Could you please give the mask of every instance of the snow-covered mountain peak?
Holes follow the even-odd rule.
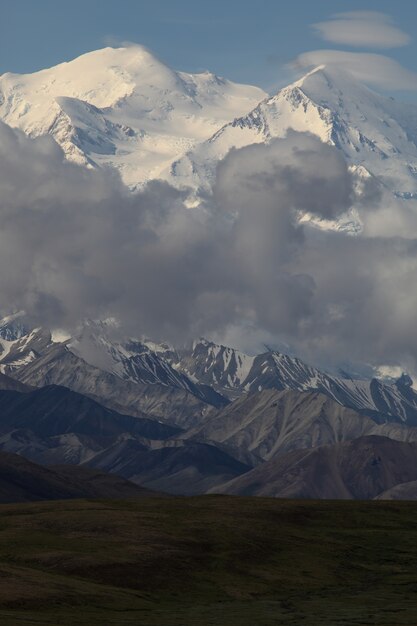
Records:
[[[102,322],[87,321],[74,338],[64,338],[62,343],[54,343],[50,332],[41,328],[26,330],[14,326],[17,320],[8,318],[0,322],[0,372],[13,376],[28,384],[60,384],[78,390],[84,383],[83,377],[101,372],[105,393],[111,392],[113,383],[123,380],[131,391],[136,384],[146,395],[152,385],[164,398],[179,391],[193,396],[199,401],[215,406],[224,405],[227,397],[232,400],[244,394],[252,394],[265,389],[291,389],[298,392],[313,391],[323,394],[342,405],[359,411],[379,421],[401,421],[413,425],[417,425],[417,395],[408,376],[404,375],[394,383],[373,379],[352,378],[345,374],[337,377],[305,363],[299,359],[278,352],[268,351],[252,357],[232,348],[204,340],[196,342],[193,347],[174,349],[167,345],[125,338],[121,328],[116,329],[111,320]],[[97,392],[86,385],[94,396]]]
[[[102,108],[114,106],[117,102],[131,94],[136,86],[152,77],[152,83],[161,84],[166,88],[172,88],[175,83],[175,73],[171,71],[147,50],[140,45],[123,48],[113,48],[109,47],[84,54],[71,61],[62,63],[56,66],[30,74],[22,75],[7,73],[1,77],[1,83],[11,91],[20,88],[25,95],[46,99],[50,97],[55,98],[63,95],[84,100],[98,107]]]
[[[329,65],[323,64],[315,67],[288,86],[283,88],[278,93],[287,91],[297,87],[303,90],[305,94],[319,104],[321,100],[326,103],[330,94],[332,102],[336,102],[337,98],[340,93],[344,94],[348,87],[353,87],[355,91],[360,90],[367,91],[371,94],[373,93],[370,89],[353,77],[348,71]]]
[[[354,78],[351,74],[333,66],[319,66],[273,95],[264,99],[250,112],[226,124],[211,137],[173,163],[165,174],[167,179],[175,185],[210,191],[214,181],[217,164],[233,148],[241,148],[254,143],[267,143],[273,139],[285,137],[289,130],[312,133],[322,141],[338,148],[354,171],[372,175],[395,195],[407,198],[417,196],[417,106],[409,104],[403,104],[375,92]]]
[[[266,94],[257,87],[236,84],[207,72],[199,74],[189,74],[171,69],[143,46],[134,45],[120,48],[106,48],[85,54],[71,61],[31,74],[21,75],[8,73],[0,76],[0,119],[32,136],[37,136],[49,133],[63,149],[68,158],[80,164],[91,166],[111,165],[119,171],[124,181],[133,188],[159,176],[161,171],[199,142],[208,138],[227,122],[253,108]]]
[[[106,48],[85,54],[72,61],[28,75],[6,74],[0,77],[0,119],[32,136],[49,133],[63,149],[68,159],[89,167],[111,166],[118,170],[126,184],[135,189],[153,179],[163,179],[180,188],[191,188],[190,206],[197,204],[201,191],[210,192],[214,183],[217,164],[232,149],[285,137],[289,130],[312,133],[322,141],[338,148],[357,177],[373,177],[394,194],[407,199],[417,197],[417,106],[402,104],[376,93],[345,71],[330,64],[317,67],[270,97],[257,87],[236,84],[208,72],[193,74],[173,70],[141,45],[117,48]],[[336,225],[323,225],[357,232],[361,223],[355,211],[342,217]]]
[[[23,311],[20,311],[13,314],[6,316],[0,320],[0,340],[10,341],[14,341],[19,339],[28,333],[28,330],[25,324],[24,319],[24,315],[25,315]]]

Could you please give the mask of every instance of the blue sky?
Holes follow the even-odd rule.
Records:
[[[409,0],[398,0],[394,3],[386,0],[368,0],[365,6],[363,1],[305,0],[281,2],[277,0],[209,0],[13,0],[0,0],[0,71],[29,72],[69,60],[87,51],[126,40],[144,44],[175,69],[190,71],[210,70],[234,80],[256,84],[270,90],[286,81],[290,74],[284,66],[300,53],[310,50],[333,47],[345,50],[354,50],[347,45],[335,46],[324,42],[312,32],[311,24],[325,19],[335,12],[362,10],[378,10],[392,15],[400,28],[412,35],[417,23],[417,4]],[[413,71],[417,71],[417,41],[413,40],[409,45],[386,51],[375,48],[374,52],[386,53]]]

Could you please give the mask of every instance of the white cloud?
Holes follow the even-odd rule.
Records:
[[[405,216],[399,203],[395,218],[380,232],[387,205],[366,194],[363,215],[368,215],[366,232],[357,237],[315,229],[296,222],[299,209],[331,220],[357,203],[354,181],[340,152],[310,134],[290,132],[286,138],[231,151],[219,165],[213,197],[207,197],[204,211],[185,209],[183,194],[163,183],[152,183],[138,193],[131,194],[108,172],[84,169],[68,162],[51,137],[31,139],[0,122],[0,268],[0,306],[12,310],[26,310],[34,324],[71,330],[83,318],[117,318],[127,334],[151,336],[176,343],[198,335],[223,337],[246,348],[263,341],[277,345],[273,338],[282,338],[309,361],[338,362],[341,354],[348,361],[390,365],[409,362],[417,370],[417,221],[414,214]],[[406,238],[393,233],[402,230]]]
[[[411,71],[403,67],[396,61],[386,56],[372,53],[362,53],[332,50],[318,50],[306,52],[298,56],[294,64],[300,68],[310,68],[325,65],[337,66],[350,73],[357,79],[367,84],[390,90],[408,90],[413,91],[417,89],[417,73]]]
[[[410,42],[410,36],[398,28],[393,22],[392,18],[384,13],[368,11],[354,11],[335,14],[330,20],[317,23],[312,25],[313,28],[321,38],[332,43],[352,46],[374,48],[389,48],[398,47],[406,45]]]

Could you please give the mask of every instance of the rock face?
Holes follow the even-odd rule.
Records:
[[[86,320],[78,334],[67,343],[68,349],[74,354],[93,366],[113,374],[126,381],[147,385],[160,385],[188,392],[200,400],[213,406],[220,407],[227,403],[227,399],[215,391],[212,386],[206,385],[195,377],[188,376],[181,370],[173,365],[172,354],[176,355],[176,351],[168,345],[130,339],[118,340],[114,335],[115,329],[110,322],[101,322]]]
[[[312,448],[345,441],[372,434],[385,435],[397,440],[417,440],[417,429],[393,423],[379,425],[369,418],[351,409],[342,406],[320,392],[308,392],[267,390],[243,396],[211,417],[204,425],[188,431],[185,436],[192,439],[209,441],[226,446],[237,455],[256,463],[268,460],[293,450]]]
[[[417,426],[417,394],[406,380],[400,378],[394,385],[375,379],[361,379],[342,377],[331,375],[307,364],[301,360],[275,351],[269,351],[253,357],[228,347],[202,340],[194,343],[192,349],[168,353],[166,357],[171,360],[177,370],[182,371],[192,378],[212,387],[224,396],[234,400],[245,394],[251,394],[265,389],[305,391],[315,391],[324,394],[341,405],[355,410],[370,416],[377,421],[397,421]]]
[[[175,369],[159,350],[157,345],[153,350],[144,343],[128,339],[123,343],[109,339],[109,330],[105,323],[95,323],[87,321],[80,334],[73,338],[58,342],[53,341],[49,330],[39,329],[24,332],[14,339],[5,339],[12,331],[9,324],[0,325],[0,347],[4,348],[0,356],[0,367],[3,372],[13,377],[15,388],[22,383],[20,390],[25,386],[39,387],[47,385],[60,385],[96,399],[106,406],[121,413],[140,416],[145,413],[149,416],[182,427],[187,427],[199,419],[203,420],[212,407],[222,407],[229,401],[210,386],[201,384]]]
[[[35,386],[52,385],[58,385],[67,387],[82,394],[95,398],[106,406],[119,412],[131,415],[141,415],[145,414],[174,424],[184,426],[194,422],[197,416],[203,416],[211,407],[197,398],[192,394],[184,390],[159,384],[149,384],[135,383],[121,379],[117,376],[90,365],[69,350],[65,345],[56,344],[51,346],[37,359],[14,371],[13,376],[23,383]]]
[[[336,499],[371,499],[393,487],[401,483],[417,480],[417,442],[405,443],[378,436],[368,436],[330,446],[304,450],[297,450],[280,456],[260,465],[244,475],[212,490],[213,492],[240,495],[251,495],[287,498]]]

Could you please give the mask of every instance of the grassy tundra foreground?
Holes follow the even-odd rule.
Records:
[[[417,624],[417,503],[397,502],[291,501],[220,496],[207,496],[192,498],[153,498],[136,501],[67,501],[0,506],[0,624],[74,625],[207,626],[211,625],[244,626],[290,625],[325,626],[364,624],[397,626]]]

